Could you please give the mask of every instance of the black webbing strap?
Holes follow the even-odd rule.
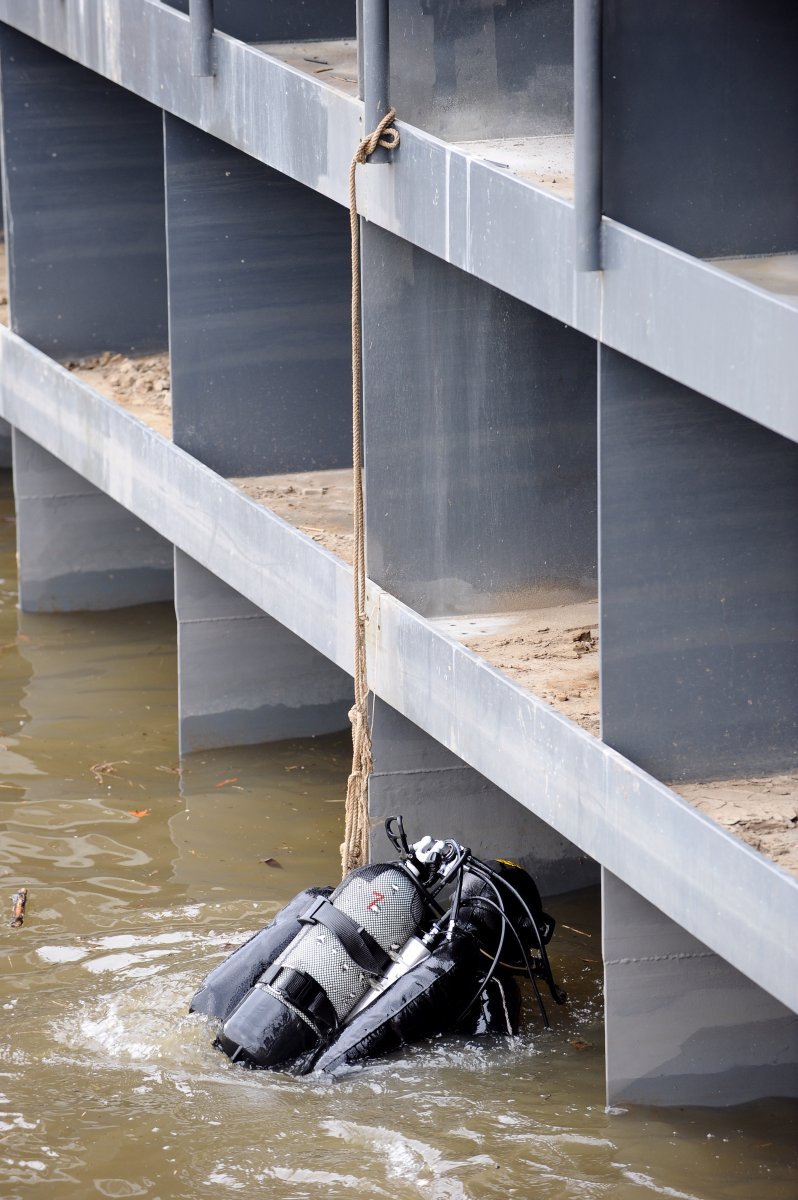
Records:
[[[338,1021],[336,1012],[326,993],[312,976],[303,971],[276,965],[263,974],[260,981],[273,987],[276,979],[280,975],[280,983],[277,991],[301,1012],[305,1013],[318,1025],[322,1032],[329,1032],[337,1027]]]
[[[381,976],[387,971],[392,961],[390,957],[367,931],[344,912],[337,908],[325,897],[318,897],[308,910],[297,919],[304,925],[319,925],[327,929],[337,937],[349,955],[362,970],[370,975]]]

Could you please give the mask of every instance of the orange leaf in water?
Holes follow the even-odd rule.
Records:
[[[133,810],[128,810],[128,814],[137,818],[145,817],[150,814],[150,809],[135,809]]]
[[[226,779],[219,782],[214,785],[217,789],[237,782],[238,777],[232,777],[227,779]]]

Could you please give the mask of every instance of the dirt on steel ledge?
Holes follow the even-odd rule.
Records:
[[[436,620],[435,624],[489,662],[521,686],[535,693],[557,710],[594,735],[599,733],[598,615],[597,601],[590,600],[511,612]]]
[[[237,477],[229,480],[246,494],[309,536],[320,545],[351,565],[353,561],[352,474],[351,469],[340,469],[264,476]]]
[[[697,808],[768,857],[781,868],[798,875],[798,772],[768,775],[762,774],[746,778],[693,783],[674,783],[670,786]]]
[[[172,426],[169,357],[167,352],[138,357],[131,357],[111,352],[105,352],[97,356],[66,362],[65,366],[80,379],[111,399],[147,425],[171,440]]]

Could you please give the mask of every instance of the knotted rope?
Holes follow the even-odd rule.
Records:
[[[350,165],[349,178],[349,202],[351,239],[352,307],[352,361],[353,397],[352,421],[353,437],[353,487],[354,539],[353,586],[354,614],[354,705],[348,714],[352,725],[353,759],[347,786],[344,841],[341,847],[343,875],[368,861],[369,824],[368,819],[368,781],[372,768],[371,732],[369,722],[366,647],[366,582],[361,405],[362,383],[362,351],[359,220],[357,211],[356,172],[358,164],[364,164],[377,148],[396,149],[400,139],[399,131],[393,125],[396,110],[390,109],[372,132],[361,140]]]

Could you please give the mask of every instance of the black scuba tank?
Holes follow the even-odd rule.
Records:
[[[225,1021],[261,976],[303,928],[299,923],[299,919],[318,896],[330,896],[333,887],[305,889],[292,899],[275,917],[270,923],[239,946],[223,961],[213,968],[203,981],[191,1000],[189,1012],[200,1013]]]
[[[318,1047],[337,1030],[374,981],[378,982],[389,968],[396,953],[418,931],[427,913],[428,903],[423,890],[404,866],[391,863],[366,866],[351,872],[330,897],[318,896],[298,919],[302,929],[244,997],[224,1023],[216,1042],[230,1057],[264,1067],[283,1067]]]

